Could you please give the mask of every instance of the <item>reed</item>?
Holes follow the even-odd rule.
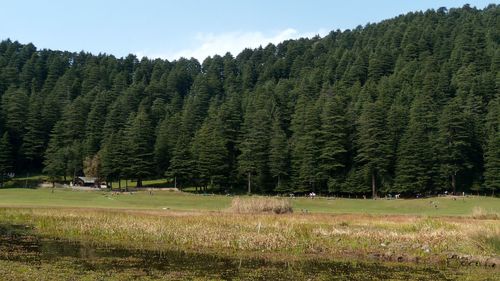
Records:
[[[232,200],[231,204],[230,211],[236,213],[271,213],[278,214],[293,213],[293,209],[290,200],[286,199],[265,197],[253,197],[245,198],[237,197]]]
[[[235,253],[261,256],[266,255],[295,259],[299,259],[303,256],[315,255],[332,258],[360,258],[377,255],[402,256],[406,258],[417,257],[422,261],[435,259],[439,257],[444,260],[449,252],[464,255],[499,256],[499,252],[497,235],[500,231],[500,226],[496,220],[478,220],[466,217],[458,218],[432,218],[415,216],[345,215],[308,214],[301,213],[281,215],[271,213],[196,212],[162,211],[132,211],[85,209],[22,209],[6,208],[0,210],[0,223],[32,225],[36,235],[46,238],[67,240],[137,249],[146,249],[163,250],[176,249],[188,251],[224,253],[230,255]]]
[[[474,207],[472,210],[472,212],[471,217],[475,219],[486,219],[499,220],[500,218],[500,213],[495,212],[493,211],[489,211],[481,207]]]

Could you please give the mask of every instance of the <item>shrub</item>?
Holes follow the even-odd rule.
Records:
[[[288,199],[270,198],[263,197],[259,197],[243,198],[237,197],[232,200],[230,211],[237,213],[273,213],[277,214],[292,213],[293,211],[291,203]]]

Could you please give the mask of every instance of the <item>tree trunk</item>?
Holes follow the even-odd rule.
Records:
[[[248,184],[248,194],[251,194],[251,174],[252,173],[248,172],[248,180],[247,178]]]
[[[451,194],[455,195],[456,193],[456,181],[455,174],[452,174],[451,177],[451,182],[453,193]]]
[[[27,177],[25,181],[25,188],[29,187],[28,186],[29,171],[27,171]]]
[[[175,175],[174,180],[174,188],[177,188],[177,178]]]
[[[121,178],[118,178],[119,191],[120,189],[121,191]]]
[[[373,199],[377,198],[376,190],[376,186],[375,175],[376,174],[372,173],[372,197]]]
[[[280,175],[278,175],[277,189],[280,190],[281,184]]]
[[[138,177],[136,187],[139,187],[137,188],[142,187],[142,180],[143,179],[139,178]]]

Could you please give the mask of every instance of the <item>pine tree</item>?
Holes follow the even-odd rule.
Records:
[[[41,110],[41,105],[42,103],[40,95],[36,93],[32,93],[29,104],[29,109],[27,118],[26,123],[26,132],[23,137],[23,143],[21,148],[23,153],[24,158],[28,160],[28,170],[34,168],[39,168],[42,163],[44,150],[46,145],[45,126]]]
[[[484,174],[485,182],[485,188],[490,191],[492,195],[493,195],[500,190],[500,129],[495,134],[491,134],[490,138],[488,140],[485,155],[485,170]]]
[[[180,122],[180,118],[179,114],[172,116],[166,116],[158,126],[157,131],[157,137],[155,141],[154,154],[156,164],[159,173],[166,171],[169,167],[172,156],[172,152],[175,147],[179,133]]]
[[[100,156],[102,165],[101,169],[102,175],[108,182],[118,181],[120,189],[121,187],[121,179],[125,176],[124,169],[125,163],[127,163],[127,160],[125,156],[127,148],[125,139],[122,129],[119,132],[113,133],[106,139],[100,152]]]
[[[282,193],[288,191],[288,186],[286,180],[289,175],[289,152],[287,136],[281,127],[281,125],[279,113],[275,113],[273,120],[272,129],[272,133],[270,141],[269,164],[270,173],[272,177],[276,180],[276,185],[274,191]]]
[[[181,189],[192,181],[192,172],[193,162],[190,150],[190,141],[185,133],[181,133],[181,134],[178,138],[175,148],[173,150],[169,168],[165,174],[173,179],[176,187]]]
[[[485,181],[484,183],[485,189],[494,194],[500,190],[500,98],[497,98],[491,101],[488,107],[488,113],[486,119],[486,134],[488,137],[485,150],[485,166],[484,177]]]
[[[2,97],[2,116],[5,124],[5,128],[9,133],[10,140],[12,144],[14,153],[16,153],[19,148],[21,144],[22,138],[25,134],[26,114],[28,110],[29,99],[24,89],[19,89],[11,87],[6,92]]]
[[[48,147],[45,153],[44,167],[43,171],[49,178],[52,182],[54,187],[56,181],[59,180],[61,176],[65,175],[67,168],[66,146],[64,146],[63,138],[64,130],[62,122],[58,122],[55,126],[52,132]]]
[[[342,180],[343,171],[346,166],[347,142],[347,128],[345,115],[345,105],[342,99],[339,95],[334,95],[330,92],[324,93],[324,97],[318,100],[318,105],[321,109],[321,126],[319,134],[319,141],[320,153],[318,157],[320,178],[327,183],[329,192],[339,190],[339,185]]]
[[[435,180],[436,166],[437,159],[435,159],[434,144],[433,140],[435,139],[437,130],[435,126],[437,119],[434,113],[435,109],[431,98],[422,94],[417,96],[412,105],[408,127],[402,138],[397,156],[396,177],[395,182],[397,191],[407,193],[422,193],[432,191],[433,180]]]
[[[3,185],[9,173],[13,172],[13,153],[8,132],[5,132],[0,140],[0,187],[3,187]]]
[[[201,180],[204,186],[208,185],[212,187],[217,184],[221,184],[226,177],[228,153],[225,141],[222,134],[222,122],[219,121],[217,114],[216,108],[212,105],[207,118],[195,135],[192,146],[192,153],[194,160],[195,169]]]
[[[238,157],[238,169],[240,173],[247,180],[247,192],[250,193],[257,190],[266,191],[265,180],[267,169],[268,154],[269,152],[270,122],[268,105],[267,101],[263,100],[265,97],[264,92],[255,92],[255,100],[250,103],[245,113],[242,128],[242,133],[240,142],[238,146],[241,153]],[[261,89],[256,91],[263,91]]]
[[[372,194],[373,199],[377,197],[377,183],[383,182],[384,178],[386,177],[389,163],[389,156],[391,152],[385,122],[384,110],[380,104],[367,101],[364,105],[362,113],[358,121],[358,148],[356,158],[356,162],[361,166],[362,166],[365,173],[369,178],[371,182]]]
[[[93,156],[99,151],[102,140],[102,134],[106,118],[106,95],[110,93],[104,91],[96,93],[96,97],[92,103],[88,117],[86,121],[85,131],[84,150],[86,156]]]
[[[66,158],[67,163],[66,164],[66,170],[64,174],[65,182],[66,180],[66,175],[70,175],[74,178],[82,172],[84,168],[83,162],[84,160],[83,150],[83,146],[80,140],[75,140],[65,148]],[[88,174],[83,173],[86,175]]]
[[[441,176],[444,178],[449,179],[449,185],[451,188],[454,195],[457,189],[457,176],[458,176],[467,169],[471,169],[471,163],[467,156],[471,146],[470,141],[470,133],[467,129],[467,121],[461,99],[455,98],[445,107],[441,115],[439,122],[438,149],[440,157],[441,171]]]
[[[320,118],[317,106],[313,103],[308,104],[306,96],[304,99],[299,101],[294,114],[292,121],[293,138],[292,139],[292,168],[294,175],[295,187],[295,191],[300,192],[318,191],[316,189],[320,178],[318,174],[318,158],[320,154],[319,140]]]
[[[238,168],[237,157],[239,154],[238,148],[238,143],[241,132],[242,115],[241,104],[241,95],[233,93],[229,93],[225,100],[221,105],[219,109],[219,117],[222,122],[223,120],[222,128],[223,126],[223,136],[225,140],[228,153],[227,166],[228,164],[227,183],[227,188],[231,189],[238,184]]]
[[[139,111],[135,117],[131,118],[130,122],[125,132],[125,136],[127,148],[127,153],[126,158],[129,175],[137,179],[137,187],[142,187],[142,180],[147,177],[152,175],[154,171],[154,156],[153,152],[154,142],[154,132],[151,126],[151,122],[147,112],[144,108],[140,108]]]

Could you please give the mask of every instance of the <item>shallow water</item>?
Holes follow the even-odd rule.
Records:
[[[405,264],[394,264],[321,260],[307,260],[291,262],[279,262],[256,258],[225,257],[200,253],[188,253],[181,251],[142,251],[98,246],[58,240],[39,239],[30,228],[22,225],[0,225],[0,280],[177,280],[460,280],[497,280],[496,270],[477,268],[460,268],[421,266]]]

